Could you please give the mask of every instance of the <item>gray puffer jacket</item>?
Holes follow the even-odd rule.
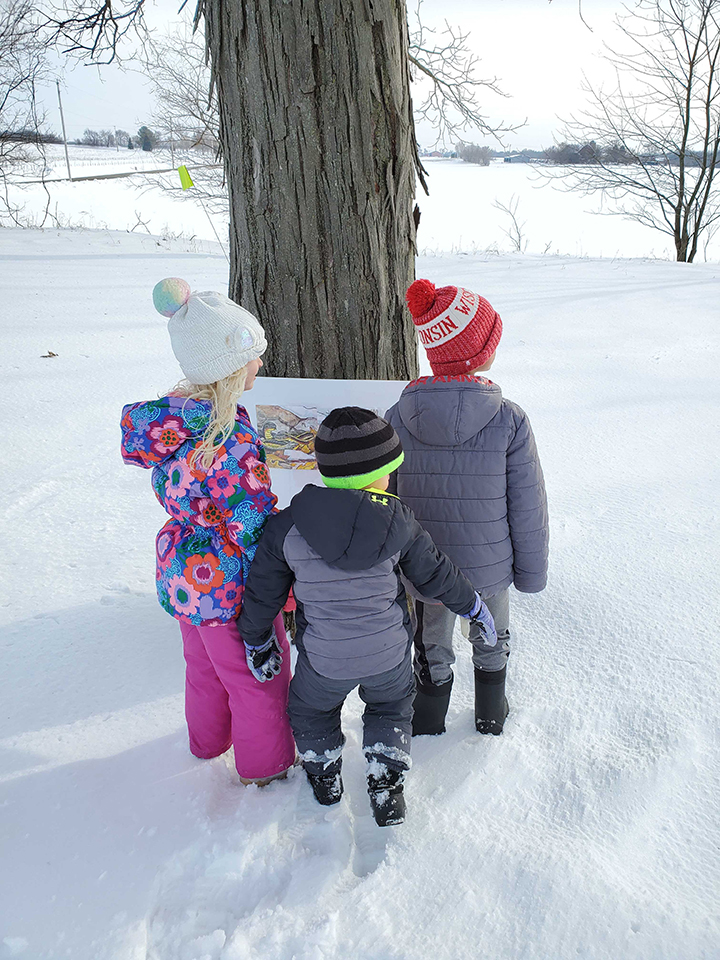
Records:
[[[296,645],[306,653],[312,667],[323,676],[336,679],[362,679],[390,670],[402,661],[412,642],[408,609],[399,571],[424,595],[440,601],[457,614],[467,615],[475,603],[475,592],[470,582],[438,549],[413,516],[411,510],[395,497],[366,491],[323,488],[308,484],[291,502],[289,507],[268,519],[251,565],[238,624],[240,635],[248,645],[259,645],[269,636],[272,623],[293,586],[296,603]]]
[[[483,377],[423,377],[406,386],[398,402],[385,415],[400,437],[406,458],[392,480],[392,488],[412,509],[418,521],[429,532],[438,547],[463,571],[483,596],[493,596],[514,582],[517,590],[530,593],[542,590],[546,585],[549,535],[547,503],[543,476],[531,427],[522,408],[503,398],[500,387]]]

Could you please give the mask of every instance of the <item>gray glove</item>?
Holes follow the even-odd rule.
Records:
[[[251,646],[245,643],[247,664],[255,679],[262,683],[270,681],[281,672],[283,658],[274,628],[270,636],[261,646]]]

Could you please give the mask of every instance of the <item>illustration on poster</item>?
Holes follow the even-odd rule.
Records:
[[[407,382],[401,381],[351,381],[258,377],[248,398],[247,409],[265,449],[267,465],[271,473],[273,490],[278,498],[278,506],[282,508],[308,483],[322,484],[314,456],[314,441],[319,424],[331,410],[339,406],[351,405],[370,409],[382,416],[386,410],[396,402]]]
[[[286,406],[258,404],[256,408],[258,432],[265,448],[268,469],[315,469],[314,440],[319,425],[329,411],[301,405],[290,405]]]

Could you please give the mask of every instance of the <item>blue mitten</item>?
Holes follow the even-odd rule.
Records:
[[[464,616],[476,625],[482,636],[483,642],[487,647],[494,647],[497,643],[497,635],[493,618],[488,608],[481,598],[480,594],[476,592],[476,598],[474,606],[469,613]]]
[[[270,637],[260,646],[251,646],[245,643],[247,664],[255,679],[262,683],[270,681],[281,672],[283,659],[280,647],[273,627]]]

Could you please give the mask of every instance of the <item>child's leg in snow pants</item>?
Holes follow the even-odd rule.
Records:
[[[474,624],[470,624],[469,638],[473,648],[472,658],[475,669],[491,672],[500,671],[506,666],[510,650],[509,609],[509,591],[507,588],[494,596],[483,598],[494,620],[497,636],[497,643],[491,647],[484,642],[484,636]]]
[[[350,679],[334,679],[323,677],[313,669],[304,651],[300,649],[290,689],[289,712],[297,744],[307,772],[313,774],[333,774],[340,771],[342,746],[344,742],[340,719],[342,706],[349,692],[359,685],[359,695],[365,703],[363,746],[367,760],[379,759],[395,770],[406,770],[409,764],[414,683],[409,650],[400,664],[383,673],[368,678]]]
[[[295,756],[295,747],[286,711],[290,671],[290,652],[281,616],[275,620],[275,628],[283,653],[282,672],[271,681],[261,684],[250,673],[235,620],[220,626],[195,627],[180,621],[186,664],[186,711],[191,751],[196,757],[207,758],[222,755],[233,743],[238,774],[245,779],[260,779],[272,776],[292,766]]]
[[[418,680],[424,685],[438,685],[448,682],[452,675],[452,664],[456,661],[453,649],[453,633],[457,616],[441,604],[433,604],[415,601],[416,626],[414,638],[415,652],[415,670]],[[471,629],[471,641],[473,648],[473,663],[476,668],[490,672],[501,670],[506,664],[510,650],[509,611],[509,592],[506,588],[495,596],[484,599],[494,619],[498,638],[497,644],[491,648],[485,644],[480,633]]]

